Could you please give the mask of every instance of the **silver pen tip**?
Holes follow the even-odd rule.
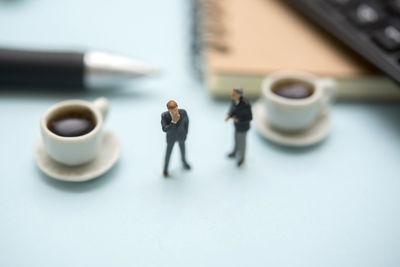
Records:
[[[117,85],[125,80],[128,80],[134,77],[149,75],[155,75],[160,74],[160,69],[152,66],[146,63],[123,56],[103,52],[91,51],[84,54],[85,76],[85,84],[89,87],[100,87],[113,85],[113,86]]]

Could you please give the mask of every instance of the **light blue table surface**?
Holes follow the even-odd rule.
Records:
[[[0,45],[47,48],[96,48],[119,52],[154,63],[163,69],[162,77],[131,82],[121,91],[69,93],[20,92],[0,91],[0,266],[287,266],[400,266],[400,106],[375,103],[336,103],[332,109],[332,133],[323,144],[306,149],[290,149],[274,145],[260,137],[253,128],[248,134],[248,156],[246,166],[239,170],[225,156],[232,146],[233,125],[223,122],[229,103],[214,101],[202,86],[191,76],[189,37],[190,24],[189,1],[181,0],[116,1],[86,0],[1,0],[0,5]],[[112,107],[105,127],[116,133],[123,147],[119,162],[109,173],[93,181],[77,184],[59,182],[47,177],[39,171],[34,162],[33,149],[39,134],[39,117],[51,104],[71,98],[92,99],[104,95],[110,100]],[[161,177],[162,162],[165,149],[165,137],[160,126],[160,116],[168,99],[175,99],[181,107],[186,109],[190,117],[190,129],[187,145],[188,158],[194,167],[190,173],[181,169],[177,146],[172,156],[171,169],[173,178],[165,179]]]

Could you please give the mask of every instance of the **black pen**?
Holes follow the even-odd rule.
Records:
[[[114,87],[131,78],[156,73],[156,69],[144,63],[134,60],[130,58],[109,53],[93,51],[83,52],[43,51],[37,51],[6,49],[0,49],[0,87],[40,87],[47,88],[56,87],[79,88],[106,87]]]

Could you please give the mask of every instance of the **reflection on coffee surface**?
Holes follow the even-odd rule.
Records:
[[[48,124],[50,131],[57,135],[65,137],[75,137],[84,135],[92,131],[95,127],[95,120],[93,114],[88,110],[81,110],[79,111],[69,111],[58,115],[51,119]]]
[[[306,98],[312,95],[314,91],[313,86],[310,84],[302,81],[294,80],[285,80],[277,82],[274,86],[273,85],[272,91],[276,94],[283,97],[293,99],[299,99]]]

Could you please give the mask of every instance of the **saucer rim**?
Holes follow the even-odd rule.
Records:
[[[69,176],[61,175],[55,171],[56,169],[52,169],[46,168],[42,161],[39,159],[42,157],[42,153],[47,153],[44,149],[42,138],[38,138],[36,142],[34,154],[35,154],[35,160],[36,164],[41,171],[49,177],[60,181],[73,182],[83,182],[95,179],[104,174],[108,171],[115,165],[118,160],[120,155],[121,149],[120,143],[116,135],[111,131],[104,130],[103,135],[108,135],[108,138],[112,138],[116,144],[115,152],[113,154],[109,159],[109,163],[104,165],[104,167],[96,170],[89,169],[81,175]],[[60,164],[54,160],[49,157],[50,162]],[[90,164],[90,162],[82,165]],[[74,166],[69,167],[74,169]],[[39,152],[40,149],[43,152]]]
[[[266,111],[264,103],[261,99],[255,102],[253,107],[254,119],[255,127],[258,133],[268,140],[274,143],[281,145],[292,147],[305,147],[314,145],[320,142],[326,138],[329,134],[331,129],[331,121],[330,116],[327,112],[321,114],[322,118],[319,118],[317,122],[310,127],[313,128],[322,123],[327,125],[319,132],[319,134],[309,140],[302,140],[297,138],[305,133],[300,133],[298,134],[294,133],[290,136],[284,135],[280,132],[274,129],[266,123],[263,124],[261,120],[263,119],[268,121],[268,117],[264,117],[259,116],[259,112]],[[306,136],[309,137],[313,135],[309,134]],[[314,133],[311,130],[310,133]]]

